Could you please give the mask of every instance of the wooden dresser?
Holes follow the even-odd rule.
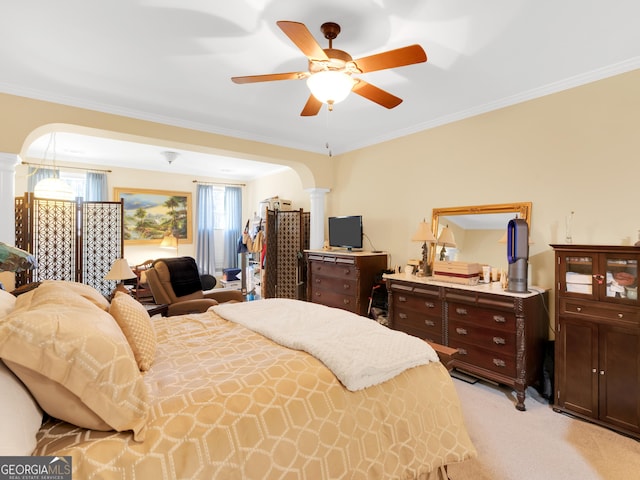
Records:
[[[556,265],[556,332],[554,408],[613,429],[640,439],[640,305],[637,294],[640,248],[631,246],[551,245],[555,249]]]
[[[357,252],[314,250],[306,250],[305,255],[307,263],[307,300],[313,302],[350,311],[367,317],[368,311],[369,299],[377,276],[387,269],[388,258],[386,253]]]
[[[512,387],[516,392],[516,409],[524,410],[525,391],[528,386],[541,384],[544,346],[548,336],[549,321],[547,311],[548,293],[535,291],[522,294],[503,291],[498,282],[469,286],[436,281],[429,278],[407,277],[403,274],[393,274],[385,276],[389,296],[389,318],[392,328],[417,336],[421,338],[457,349],[459,353],[451,363],[453,368]]]

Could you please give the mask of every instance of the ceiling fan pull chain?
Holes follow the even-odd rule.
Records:
[[[329,141],[330,136],[329,115],[330,113],[328,109],[325,114],[325,120],[326,136],[327,140],[326,141],[325,146],[328,152],[328,155],[331,159],[332,155],[332,152]]]

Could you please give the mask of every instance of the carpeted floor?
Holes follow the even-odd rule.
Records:
[[[640,479],[640,442],[603,428],[553,411],[550,405],[533,389],[527,389],[526,412],[515,410],[515,396],[511,390],[479,381],[473,385],[454,379],[461,402],[468,431],[478,451],[478,458],[450,466],[448,470],[450,480],[621,480]]]

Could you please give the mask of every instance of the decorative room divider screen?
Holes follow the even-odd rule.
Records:
[[[306,264],[303,253],[305,249],[309,249],[310,239],[310,213],[299,210],[286,211],[278,210],[267,210],[267,214],[265,234],[266,238],[266,256],[264,281],[262,287],[262,294],[264,298],[283,298],[306,299]]]
[[[36,198],[32,193],[25,193],[24,197],[15,197],[15,230],[16,246],[32,253],[38,261],[38,269],[16,273],[16,287],[46,279],[76,281],[92,286],[107,297],[115,287],[115,281],[109,281],[104,279],[114,261],[123,256],[123,202],[84,202],[80,197],[74,201],[53,200]]]

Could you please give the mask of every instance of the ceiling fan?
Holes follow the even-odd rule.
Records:
[[[317,115],[323,103],[328,105],[329,110],[333,110],[333,105],[344,99],[351,91],[388,109],[394,108],[403,100],[353,75],[426,62],[427,57],[421,45],[412,45],[380,53],[354,60],[347,52],[333,48],[332,43],[341,30],[337,23],[329,22],[322,24],[320,30],[329,42],[329,48],[323,49],[317,42],[306,26],[302,23],[290,21],[278,21],[277,25],[302,52],[308,59],[308,71],[232,77],[232,81],[239,84],[283,80],[292,80],[307,79],[307,84],[312,93],[309,97],[301,113],[302,117]]]

